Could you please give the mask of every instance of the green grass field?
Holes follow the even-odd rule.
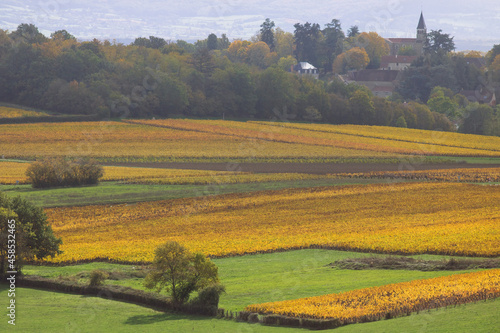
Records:
[[[281,181],[256,183],[209,185],[156,185],[124,184],[117,182],[103,182],[95,186],[86,186],[74,188],[33,189],[30,185],[0,185],[0,191],[12,197],[19,195],[37,205],[44,207],[56,207],[99,204],[109,204],[130,203],[181,198],[194,197],[232,193],[244,193],[265,190],[277,190],[287,188],[301,188],[305,187],[379,183],[390,182],[398,182],[398,180],[370,179],[317,179],[315,180]]]
[[[366,287],[460,273],[464,271],[446,271],[430,272],[391,270],[368,270],[362,271],[333,269],[326,266],[333,261],[350,257],[383,256],[370,254],[325,250],[301,250],[295,251],[218,259],[214,260],[219,268],[221,280],[226,285],[227,293],[221,297],[220,307],[237,312],[247,304],[276,300],[289,299],[357,289]],[[15,330],[21,332],[219,332],[302,332],[307,330],[242,323],[228,320],[161,312],[142,306],[99,298],[22,288],[16,291],[17,319]],[[482,302],[451,308],[427,311],[405,317],[371,323],[350,325],[325,332],[403,332],[431,332],[492,332],[499,324],[500,299],[493,301]],[[91,263],[80,265],[59,267],[39,266],[26,266],[23,272],[52,278],[82,276],[95,269],[109,270],[124,276],[138,271],[131,266],[103,263]],[[135,277],[106,282],[142,289],[142,278]],[[425,259],[446,259],[442,256],[423,255],[414,257]],[[4,299],[8,299],[4,285],[0,295]],[[0,326],[0,332],[8,325],[5,319]]]
[[[294,332],[309,332],[309,330],[266,326],[258,324],[250,324],[227,320],[159,312],[152,309],[132,304],[99,298],[22,288],[17,288],[16,293],[16,326],[8,325],[6,316],[2,316],[0,332],[38,332],[42,333],[65,332],[166,332],[186,333],[190,332],[213,333],[271,333]],[[465,305],[454,308],[434,310],[399,318],[370,323],[357,324],[324,331],[340,333],[349,332],[406,332],[410,333],[431,332],[493,332],[500,324],[498,313],[500,309],[500,299]],[[7,299],[7,291],[3,288],[0,292],[1,299]]]

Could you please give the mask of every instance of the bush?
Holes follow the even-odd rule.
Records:
[[[76,161],[68,161],[62,158],[53,158],[35,162],[30,165],[26,171],[26,175],[30,180],[34,188],[41,188],[63,186],[71,186],[92,185],[97,184],[104,173],[102,167],[97,164],[95,160],[85,159],[80,159]]]
[[[219,303],[220,295],[225,292],[225,287],[222,285],[217,283],[206,287],[199,291],[198,296],[192,302],[200,306],[207,307],[213,307],[217,308]]]
[[[89,285],[92,286],[98,286],[102,285],[109,275],[105,272],[100,270],[95,270],[90,273],[90,278]]]

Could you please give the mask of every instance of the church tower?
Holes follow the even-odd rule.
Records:
[[[421,14],[417,28],[417,42],[425,42],[426,38],[427,32],[425,21],[424,22],[423,12],[421,12]]]

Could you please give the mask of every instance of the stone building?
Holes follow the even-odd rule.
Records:
[[[410,48],[414,50],[416,55],[418,56],[423,54],[426,40],[427,36],[427,30],[424,18],[422,11],[417,27],[417,31],[416,38],[386,38],[386,42],[388,43],[390,50],[390,55],[394,56],[397,55],[402,48]]]

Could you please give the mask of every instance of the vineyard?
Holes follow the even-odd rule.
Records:
[[[134,120],[119,122],[90,122],[51,124],[30,124],[0,125],[0,149],[6,158],[33,159],[50,156],[90,156],[102,161],[189,161],[199,159],[221,160],[294,159],[298,161],[306,161],[312,159],[343,159],[350,158],[395,159],[414,155],[433,156],[465,156],[500,157],[500,139],[493,137],[480,137],[471,135],[414,130],[407,132],[400,129],[344,125],[323,125],[285,124],[269,122],[254,122],[175,120]],[[417,139],[411,139],[414,133]]]
[[[76,275],[59,279],[86,278],[75,264],[106,265],[132,271],[133,280],[124,277],[110,283],[141,289],[143,278],[156,248],[167,241],[176,241],[192,252],[201,252],[219,262],[228,261],[253,268],[274,256],[298,253],[305,262],[282,274],[256,271],[250,286],[240,286],[248,282],[235,282],[233,265],[222,266],[221,282],[235,283],[226,292],[240,290],[237,296],[221,296],[237,299],[238,309],[269,325],[310,322],[311,327],[326,320],[335,326],[399,317],[426,310],[500,297],[500,269],[469,268],[460,271],[415,275],[398,266],[390,272],[391,280],[384,280],[385,273],[379,268],[353,273],[344,268],[332,268],[327,260],[309,273],[305,252],[339,252],[346,258],[394,255],[431,257],[438,261],[444,256],[465,256],[469,260],[488,260],[500,257],[500,166],[500,139],[496,137],[375,126],[337,125],[248,121],[166,119],[0,125],[0,188],[9,195],[18,195],[43,206],[55,235],[62,239],[62,254],[44,259],[35,259],[36,267],[57,265],[56,270],[73,267]],[[91,157],[103,164],[104,174],[99,185],[76,188],[32,189],[25,174],[30,162],[49,157]],[[272,285],[281,281],[301,281],[300,290],[274,290]],[[37,116],[0,106],[0,117]],[[343,281],[362,272],[364,282],[344,287]],[[255,299],[252,289],[259,283],[260,298]],[[280,262],[265,263],[280,272]],[[320,283],[310,282],[313,275],[321,275]],[[365,283],[367,276],[377,277]],[[330,281],[337,286],[330,290]]]
[[[43,112],[33,111],[16,108],[3,106],[0,106],[0,118],[9,118],[30,117],[35,117],[46,116],[49,115]]]
[[[167,240],[173,240],[183,244],[192,251],[199,251],[214,257],[315,247],[386,253],[411,254],[421,253],[494,257],[500,255],[500,189],[494,186],[436,183],[409,183],[323,188],[296,189],[225,195],[211,197],[139,203],[134,205],[94,206],[46,209],[55,233],[64,239],[63,254],[49,260],[53,262],[75,262],[97,259],[130,262],[151,262],[154,248]]]
[[[401,179],[425,181],[460,182],[476,182],[480,183],[493,182],[500,182],[500,168],[496,167],[490,168],[468,168],[433,170],[424,170],[387,172],[343,173],[319,175],[299,173],[263,173],[241,172],[198,170],[151,168],[131,167],[121,167],[105,166],[103,181],[119,181],[127,183],[142,184],[173,185],[184,185],[227,184],[298,180],[317,179],[341,179],[345,178],[378,179]],[[25,184],[30,183],[25,174],[29,163],[7,162],[0,162],[0,184]]]
[[[333,294],[294,300],[252,305],[245,307],[247,311],[265,314],[276,314],[291,317],[322,319],[338,319],[338,326],[349,324],[387,319],[434,308],[480,301],[500,296],[500,270],[496,269],[474,273],[461,274],[394,284],[351,291],[338,294]]]

